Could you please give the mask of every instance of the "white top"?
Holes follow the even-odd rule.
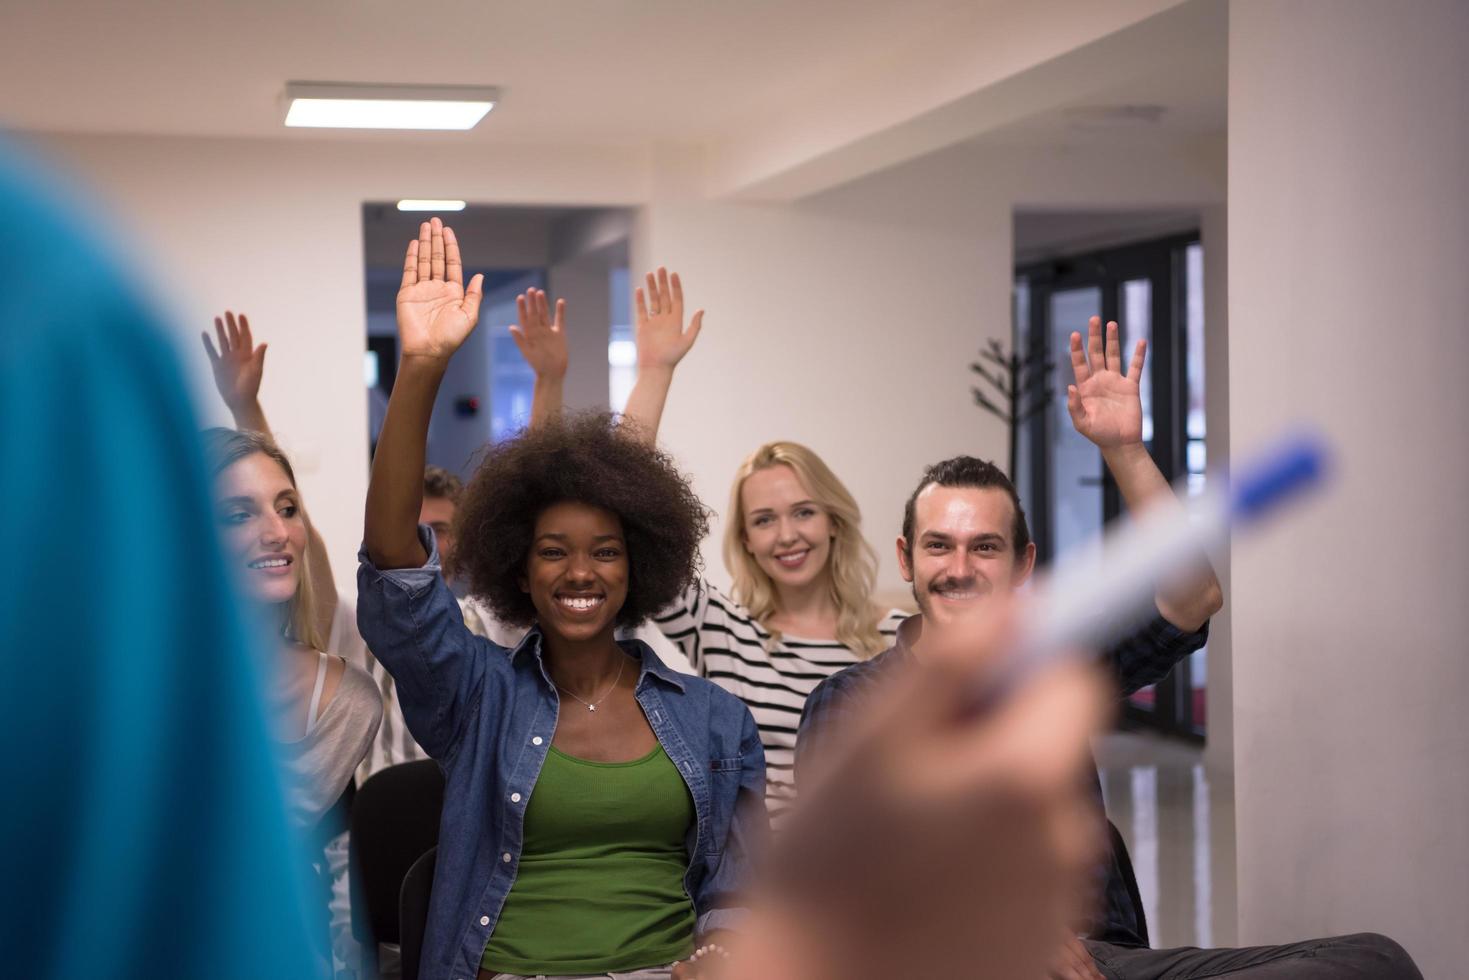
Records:
[[[802,711],[808,696],[822,680],[864,658],[835,640],[812,640],[784,633],[779,643],[769,644],[770,635],[742,606],[705,581],[686,591],[681,601],[653,618],[656,626],[683,651],[696,672],[741,698],[752,711],[765,749],[767,772],[767,805],[773,821],[781,817],[794,801],[794,750]],[[898,624],[910,614],[894,608],[877,624],[888,646],[892,645]]]
[[[298,827],[314,827],[342,794],[377,731],[382,714],[382,705],[371,680],[363,669],[348,662],[330,702],[321,710],[320,702],[330,654],[320,652],[317,674],[310,705],[306,734],[283,743],[284,764],[287,772],[287,802],[291,818]]]

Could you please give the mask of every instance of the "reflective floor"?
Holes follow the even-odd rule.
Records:
[[[1151,735],[1112,733],[1097,740],[1095,748],[1108,814],[1126,840],[1138,880],[1153,948],[1232,945],[1236,935],[1236,895],[1232,781],[1227,775],[1205,770],[1202,748]]]

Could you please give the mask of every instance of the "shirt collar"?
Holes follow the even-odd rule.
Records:
[[[910,660],[914,658],[912,647],[922,634],[923,620],[921,613],[908,616],[900,623],[897,629],[893,650],[895,656],[905,660]]]
[[[648,644],[634,637],[628,637],[617,640],[623,651],[640,661],[639,688],[650,675],[657,680],[673,687],[682,693],[685,689],[685,682],[682,675],[665,664]],[[549,683],[551,682],[542,660],[542,648],[543,636],[541,628],[537,623],[508,655],[512,662],[523,652],[534,659]]]

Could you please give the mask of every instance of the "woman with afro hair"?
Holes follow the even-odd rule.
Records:
[[[465,286],[456,236],[435,217],[408,247],[397,306],[402,358],[373,464],[359,577],[359,624],[369,647],[393,675],[410,732],[444,769],[447,783],[421,974],[422,978],[600,975],[682,977],[684,958],[742,914],[739,895],[765,827],[763,751],[753,717],[741,701],[706,680],[670,671],[640,640],[616,640],[618,628],[636,625],[673,600],[695,578],[707,513],[667,458],[652,447],[619,433],[607,415],[551,420],[489,450],[465,494],[457,520],[457,564],[475,594],[506,622],[532,628],[511,651],[470,633],[442,576],[432,533],[417,525],[429,418],[448,361],[474,328],[482,296],[481,275]],[[544,292],[517,297],[522,323],[551,320]]]

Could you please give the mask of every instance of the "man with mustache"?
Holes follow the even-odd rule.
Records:
[[[901,574],[911,584],[920,612],[900,625],[894,648],[829,677],[813,691],[804,709],[797,746],[797,779],[806,780],[825,755],[825,743],[851,717],[861,713],[878,681],[923,658],[944,634],[983,610],[988,599],[1018,589],[1032,573],[1036,551],[1016,489],[1001,470],[984,460],[961,455],[929,467],[907,503],[897,554]],[[1061,937],[1050,975],[1058,980],[1136,980],[1177,976],[1420,977],[1406,953],[1389,938],[1366,934],[1273,947],[1219,950],[1153,950],[1146,947],[1116,856],[1109,854],[1098,874],[1099,897],[1079,903],[1102,914],[1085,914],[1073,934]],[[1143,443],[1140,389],[1146,342],[1139,341],[1127,373],[1123,374],[1116,322],[1107,324],[1105,343],[1099,317],[1090,319],[1086,352],[1079,333],[1070,336],[1075,383],[1068,387],[1068,407],[1075,429],[1097,446],[1129,509],[1180,506]],[[1153,619],[1102,653],[1102,660],[1123,697],[1164,678],[1175,665],[1206,643],[1208,619],[1223,606],[1220,584],[1202,554],[1193,573],[1159,585]],[[1100,784],[1093,774],[1098,812],[1102,804]]]

